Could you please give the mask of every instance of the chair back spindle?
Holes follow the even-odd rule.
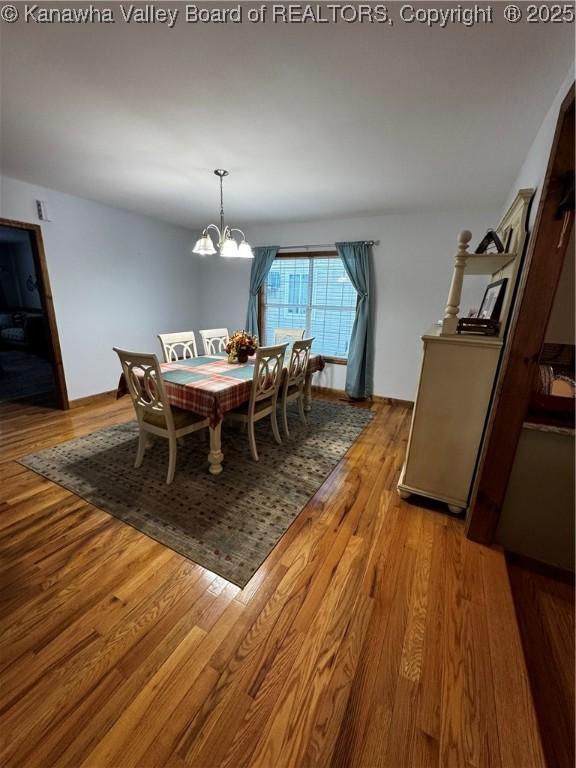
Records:
[[[193,331],[185,331],[183,332],[160,334],[158,335],[161,345],[165,362],[173,362],[178,360],[194,358],[198,356],[195,335]]]
[[[164,418],[168,426],[173,427],[173,418],[166,394],[159,363],[156,355],[147,353],[136,353],[114,348],[119,357],[126,384],[139,422],[143,422],[145,414],[150,413]]]
[[[303,339],[305,334],[305,328],[276,328],[274,332],[274,344],[277,345],[288,342],[289,344]]]
[[[277,398],[280,385],[282,381],[284,358],[288,344],[282,344],[269,347],[262,347],[257,349],[255,359],[253,381],[250,400],[250,408],[253,409],[255,403],[263,400]]]
[[[204,352],[207,355],[214,355],[224,353],[229,340],[229,336],[227,328],[218,328],[214,329],[210,329],[200,330],[200,334],[203,342]]]
[[[287,385],[291,387],[295,385],[300,386],[304,383],[306,376],[311,353],[311,349],[314,337],[293,342],[291,355],[287,371]]]

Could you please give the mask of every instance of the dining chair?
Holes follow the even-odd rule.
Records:
[[[146,447],[148,433],[165,438],[169,443],[169,460],[166,483],[172,483],[175,472],[177,453],[177,440],[185,435],[208,427],[210,420],[190,411],[172,407],[168,401],[158,359],[155,354],[130,352],[122,349],[114,348],[119,357],[126,384],[135,410],[139,428],[139,439],[135,465],[138,469],[142,464]]]
[[[290,436],[288,424],[287,406],[288,402],[297,401],[301,419],[305,426],[306,420],[304,409],[305,384],[312,345],[314,338],[294,341],[290,359],[282,385],[282,390],[281,401],[283,420],[283,425],[286,436]]]
[[[276,328],[274,332],[274,344],[279,344],[287,342],[292,343],[293,341],[302,340],[305,334],[305,328]]]
[[[272,430],[275,440],[280,445],[282,441],[278,426],[276,413],[278,396],[284,370],[284,360],[287,344],[258,348],[255,357],[251,391],[249,400],[237,408],[226,412],[225,419],[246,424],[248,428],[249,442],[252,457],[255,461],[259,460],[255,439],[254,424],[267,416],[271,417]]]
[[[228,330],[225,328],[218,328],[214,329],[199,330],[203,341],[204,353],[207,355],[212,355],[225,352],[225,348],[229,340]]]
[[[184,331],[182,332],[159,334],[158,338],[161,344],[164,358],[164,362],[171,362],[183,359],[193,358],[198,356],[194,331]]]

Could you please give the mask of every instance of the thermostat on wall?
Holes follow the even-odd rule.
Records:
[[[46,201],[36,200],[36,205],[38,218],[42,221],[50,221],[52,220],[48,210]]]

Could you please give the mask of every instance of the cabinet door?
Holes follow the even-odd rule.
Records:
[[[404,483],[425,495],[466,505],[492,389],[500,350],[500,345],[445,339],[441,341],[425,342],[421,379],[416,404],[404,478]]]

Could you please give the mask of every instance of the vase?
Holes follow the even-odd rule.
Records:
[[[246,350],[238,350],[237,355],[237,359],[238,363],[245,364],[248,360],[248,351]]]

